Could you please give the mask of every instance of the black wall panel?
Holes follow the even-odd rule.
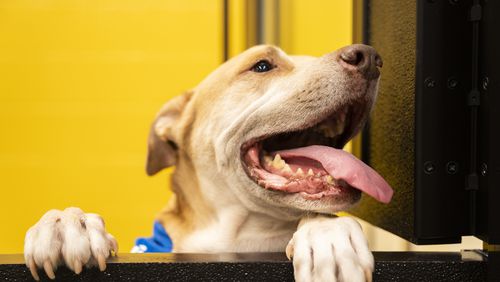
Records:
[[[375,47],[384,59],[378,99],[368,126],[363,134],[362,158],[380,173],[395,190],[393,201],[387,205],[380,204],[365,196],[353,213],[389,231],[418,244],[446,243],[458,243],[463,235],[477,235],[491,243],[498,239],[498,222],[494,213],[499,213],[500,200],[498,176],[500,172],[499,130],[493,126],[499,120],[500,104],[498,97],[500,82],[498,68],[500,64],[499,21],[493,14],[500,11],[499,1],[391,0],[365,0],[364,5],[364,42]],[[489,167],[486,173],[481,173],[481,167]],[[489,85],[483,90],[482,81]],[[471,93],[478,93],[473,101]],[[478,122],[473,114],[478,112]],[[479,176],[479,186],[474,180]],[[473,52],[477,46],[478,53]]]

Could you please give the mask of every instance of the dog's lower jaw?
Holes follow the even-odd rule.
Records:
[[[178,163],[172,178],[172,186],[174,193],[169,205],[158,218],[172,239],[174,252],[259,252],[267,251],[282,252],[297,226],[299,220],[303,213],[279,207],[271,208],[267,202],[255,198],[250,194],[236,196],[236,191],[240,191],[241,187],[235,190],[223,180],[228,175],[219,175],[219,171],[215,168],[209,171],[197,169],[197,164],[192,162],[189,158],[183,158],[182,162]],[[244,179],[256,189],[261,189],[243,174]],[[239,181],[243,186],[246,181]],[[203,182],[203,188],[199,184]],[[220,193],[224,193],[223,198]]]
[[[250,213],[257,214],[263,214],[276,220],[288,222],[297,222],[304,214],[304,210],[288,204],[279,200],[290,196],[279,192],[266,190],[257,184],[245,173],[245,169],[239,155],[239,151],[234,150],[227,153],[235,157],[225,159],[228,165],[227,167],[219,166],[219,171],[224,174],[218,177],[228,179],[228,183],[219,183],[224,186],[217,186],[221,189],[218,191],[228,191],[232,192],[233,197],[237,199],[237,203],[245,207]],[[229,182],[234,184],[229,186]]]

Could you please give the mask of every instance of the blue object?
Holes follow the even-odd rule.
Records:
[[[134,246],[131,251],[133,253],[159,253],[157,252],[167,253],[172,252],[172,241],[160,222],[155,221],[153,231],[153,237],[144,238],[142,237],[137,239]]]

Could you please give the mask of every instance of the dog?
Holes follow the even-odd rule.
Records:
[[[170,166],[176,166],[172,179],[173,196],[158,220],[171,238],[174,252],[284,252],[293,262],[295,280],[300,281],[371,281],[374,268],[374,260],[360,225],[351,217],[336,217],[334,213],[346,210],[359,201],[362,192],[383,203],[390,202],[393,191],[381,176],[342,148],[365,124],[376,98],[382,59],[372,47],[356,43],[320,57],[290,56],[277,47],[266,45],[255,46],[226,62],[210,74],[195,88],[169,101],[162,107],[152,125],[148,142],[147,173],[152,175]],[[118,245],[113,236],[106,232],[103,219],[97,214],[86,213],[76,207],[61,211],[52,209],[27,231],[25,239],[25,261],[34,278],[38,280],[38,269],[42,267],[50,278],[55,278],[54,269],[62,264],[79,274],[84,266],[97,266],[103,271],[110,253],[118,251]]]

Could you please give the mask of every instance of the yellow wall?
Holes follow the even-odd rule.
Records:
[[[287,0],[280,2],[281,12],[280,45],[286,52],[292,54],[320,56],[352,43],[353,23],[353,4],[351,0]],[[351,151],[351,141],[343,148],[348,151]]]
[[[271,1],[279,1],[280,23],[279,38],[264,43],[274,44],[278,41],[280,47],[290,54],[299,54],[318,56],[325,54],[352,43],[352,36],[353,28],[352,24],[353,16],[353,5],[351,0],[266,0],[265,4],[271,4]],[[247,43],[247,37],[245,33],[247,30],[245,23],[247,20],[245,0],[229,0],[229,15],[230,25],[229,32],[230,46],[229,55],[233,56],[244,50]],[[256,0],[248,0],[251,3]],[[273,33],[270,29],[266,31]]]
[[[222,9],[220,0],[139,0],[135,1],[115,0],[66,0],[52,1],[0,0],[0,187],[1,191],[0,212],[0,253],[13,253],[22,252],[24,233],[48,209],[78,206],[89,212],[97,212],[104,216],[108,228],[119,240],[121,251],[129,251],[136,236],[150,234],[154,217],[167,202],[168,192],[167,179],[168,171],[149,179],[144,172],[147,132],[155,113],[168,98],[196,85],[205,75],[222,62]]]
[[[52,1],[0,0],[0,186],[1,192],[0,217],[0,253],[22,253],[24,233],[48,209],[78,206],[87,211],[100,213],[106,220],[108,230],[118,238],[122,252],[129,251],[136,237],[150,235],[154,217],[167,201],[169,195],[167,181],[170,170],[149,179],[144,172],[147,133],[154,114],[167,99],[195,85],[211,70],[222,62],[222,0],[66,0]],[[281,46],[288,52],[298,54],[321,55],[351,42],[351,16],[352,4],[350,0],[282,0]],[[244,0],[230,0],[231,15],[230,56],[240,52],[246,44]]]
[[[344,46],[352,43],[352,0],[282,0],[280,3],[282,11],[280,38],[282,48],[289,53],[319,56]]]

